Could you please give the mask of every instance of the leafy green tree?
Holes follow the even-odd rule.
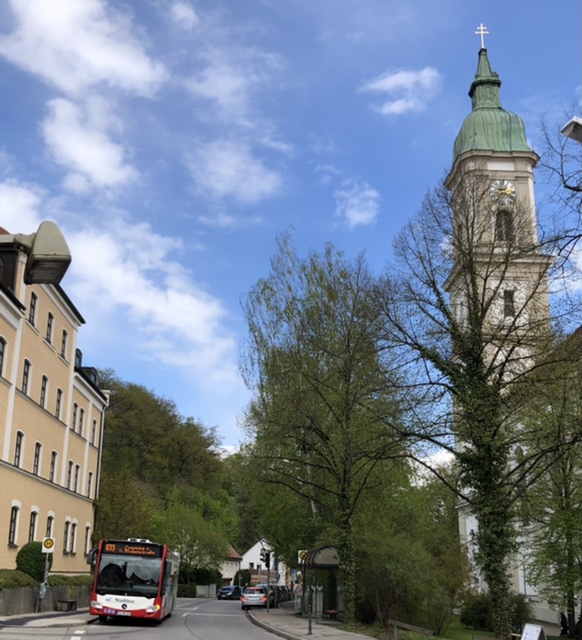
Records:
[[[324,530],[338,551],[344,582],[345,618],[350,620],[354,618],[356,562],[353,534],[353,518],[360,499],[367,489],[382,482],[380,470],[382,461],[404,455],[404,449],[394,426],[400,414],[398,400],[393,392],[392,373],[378,346],[379,322],[378,312],[372,303],[373,280],[361,256],[351,263],[329,244],[322,254],[313,253],[303,261],[296,254],[287,235],[278,241],[278,251],[271,261],[271,273],[252,288],[243,305],[249,331],[246,353],[242,363],[243,377],[254,396],[246,415],[246,425],[254,438],[253,455],[256,472],[262,481],[281,485],[305,502],[313,525],[306,530]]]
[[[103,474],[100,484],[100,491],[97,503],[97,512],[95,530],[96,541],[104,538],[119,539],[125,539],[130,537],[151,538],[153,516],[157,509],[156,504],[150,493],[130,470],[126,469],[116,473]]]
[[[572,631],[576,627],[575,606],[576,599],[582,588],[582,444],[577,441],[582,419],[582,382],[579,363],[573,362],[566,366],[560,366],[556,375],[556,367],[550,367],[538,384],[525,416],[528,425],[539,425],[528,445],[531,449],[545,451],[544,461],[548,468],[537,480],[530,491],[525,492],[522,502],[523,530],[529,532],[531,550],[528,556],[527,580],[536,586],[539,592],[550,604],[567,612],[569,627]],[[577,359],[580,347],[578,334],[574,334],[561,347]]]

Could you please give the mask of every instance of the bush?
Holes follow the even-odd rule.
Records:
[[[34,587],[38,586],[38,582],[33,579],[29,575],[17,570],[0,569],[0,590],[7,589],[27,587]]]
[[[462,608],[460,619],[461,623],[467,627],[479,630],[493,631],[491,612],[490,599],[488,594],[479,594],[471,598]],[[531,605],[527,600],[523,594],[514,593],[511,597],[511,606],[512,616],[511,620],[512,628],[519,632],[525,623],[532,619],[532,612]]]
[[[30,576],[39,583],[44,580],[45,564],[45,555],[42,551],[42,542],[29,542],[20,549],[16,557],[16,569]],[[52,563],[52,554],[49,554],[49,569]]]
[[[79,575],[75,575],[71,576],[67,575],[54,575],[50,576],[48,581],[50,586],[54,586],[71,585],[75,586],[82,585],[87,585],[91,586],[93,583],[93,576],[84,574]]]
[[[460,619],[461,623],[467,627],[472,629],[492,631],[492,627],[490,611],[490,600],[488,594],[478,594],[470,598],[462,607]]]

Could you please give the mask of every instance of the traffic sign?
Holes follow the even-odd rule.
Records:
[[[51,537],[45,537],[42,541],[42,552],[44,553],[51,554],[54,552],[55,542],[55,538]]]
[[[299,563],[303,563],[308,553],[308,550],[299,550],[298,553],[298,561]]]

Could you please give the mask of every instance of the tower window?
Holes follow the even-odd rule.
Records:
[[[72,419],[71,428],[74,432],[76,429],[77,418],[78,408],[78,404],[74,402],[73,408],[73,412]]]
[[[512,212],[506,209],[498,210],[496,217],[496,231],[495,235],[497,241],[507,242],[513,240],[513,219]]]
[[[83,435],[84,418],[85,414],[85,410],[82,408],[80,408],[79,413],[79,431],[78,429],[79,434]]]
[[[73,489],[76,493],[77,491],[80,472],[80,465],[76,464],[75,469],[74,484]]]
[[[504,296],[504,317],[515,317],[515,309],[514,290],[506,290],[503,292]]]

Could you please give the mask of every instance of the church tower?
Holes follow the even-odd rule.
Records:
[[[520,374],[530,371],[533,364],[544,355],[550,336],[550,311],[547,274],[552,258],[544,252],[539,240],[533,171],[540,157],[528,145],[523,122],[519,116],[502,108],[500,96],[501,81],[498,74],[492,70],[483,40],[485,30],[482,24],[479,32],[482,38],[476,73],[469,92],[473,108],[464,121],[454,143],[452,168],[445,182],[450,195],[452,222],[450,233],[452,268],[445,285],[450,298],[451,310],[461,336],[456,342],[462,346],[463,333],[480,336],[487,378],[508,393]],[[471,553],[474,532],[478,530],[477,518],[462,504],[459,510],[460,537]],[[535,595],[516,556],[512,569],[512,588],[517,592]],[[552,612],[536,610],[537,619],[551,619]],[[453,344],[453,359],[461,350]],[[456,446],[461,451],[466,444],[457,440]],[[475,576],[479,583],[477,587],[484,588],[480,576]],[[511,455],[520,455],[516,449]]]
[[[454,143],[453,164],[445,184],[450,191],[453,214],[453,268],[446,284],[455,316],[462,323],[467,313],[471,298],[482,297],[487,315],[485,323],[491,358],[506,356],[510,343],[516,359],[510,369],[524,369],[549,333],[550,315],[546,272],[551,261],[550,256],[543,254],[539,244],[533,170],[540,158],[528,145],[523,122],[519,116],[504,109],[500,100],[501,79],[491,68],[487,52],[482,39],[476,74],[469,91],[473,109],[465,119]],[[486,33],[481,25],[481,36]]]

